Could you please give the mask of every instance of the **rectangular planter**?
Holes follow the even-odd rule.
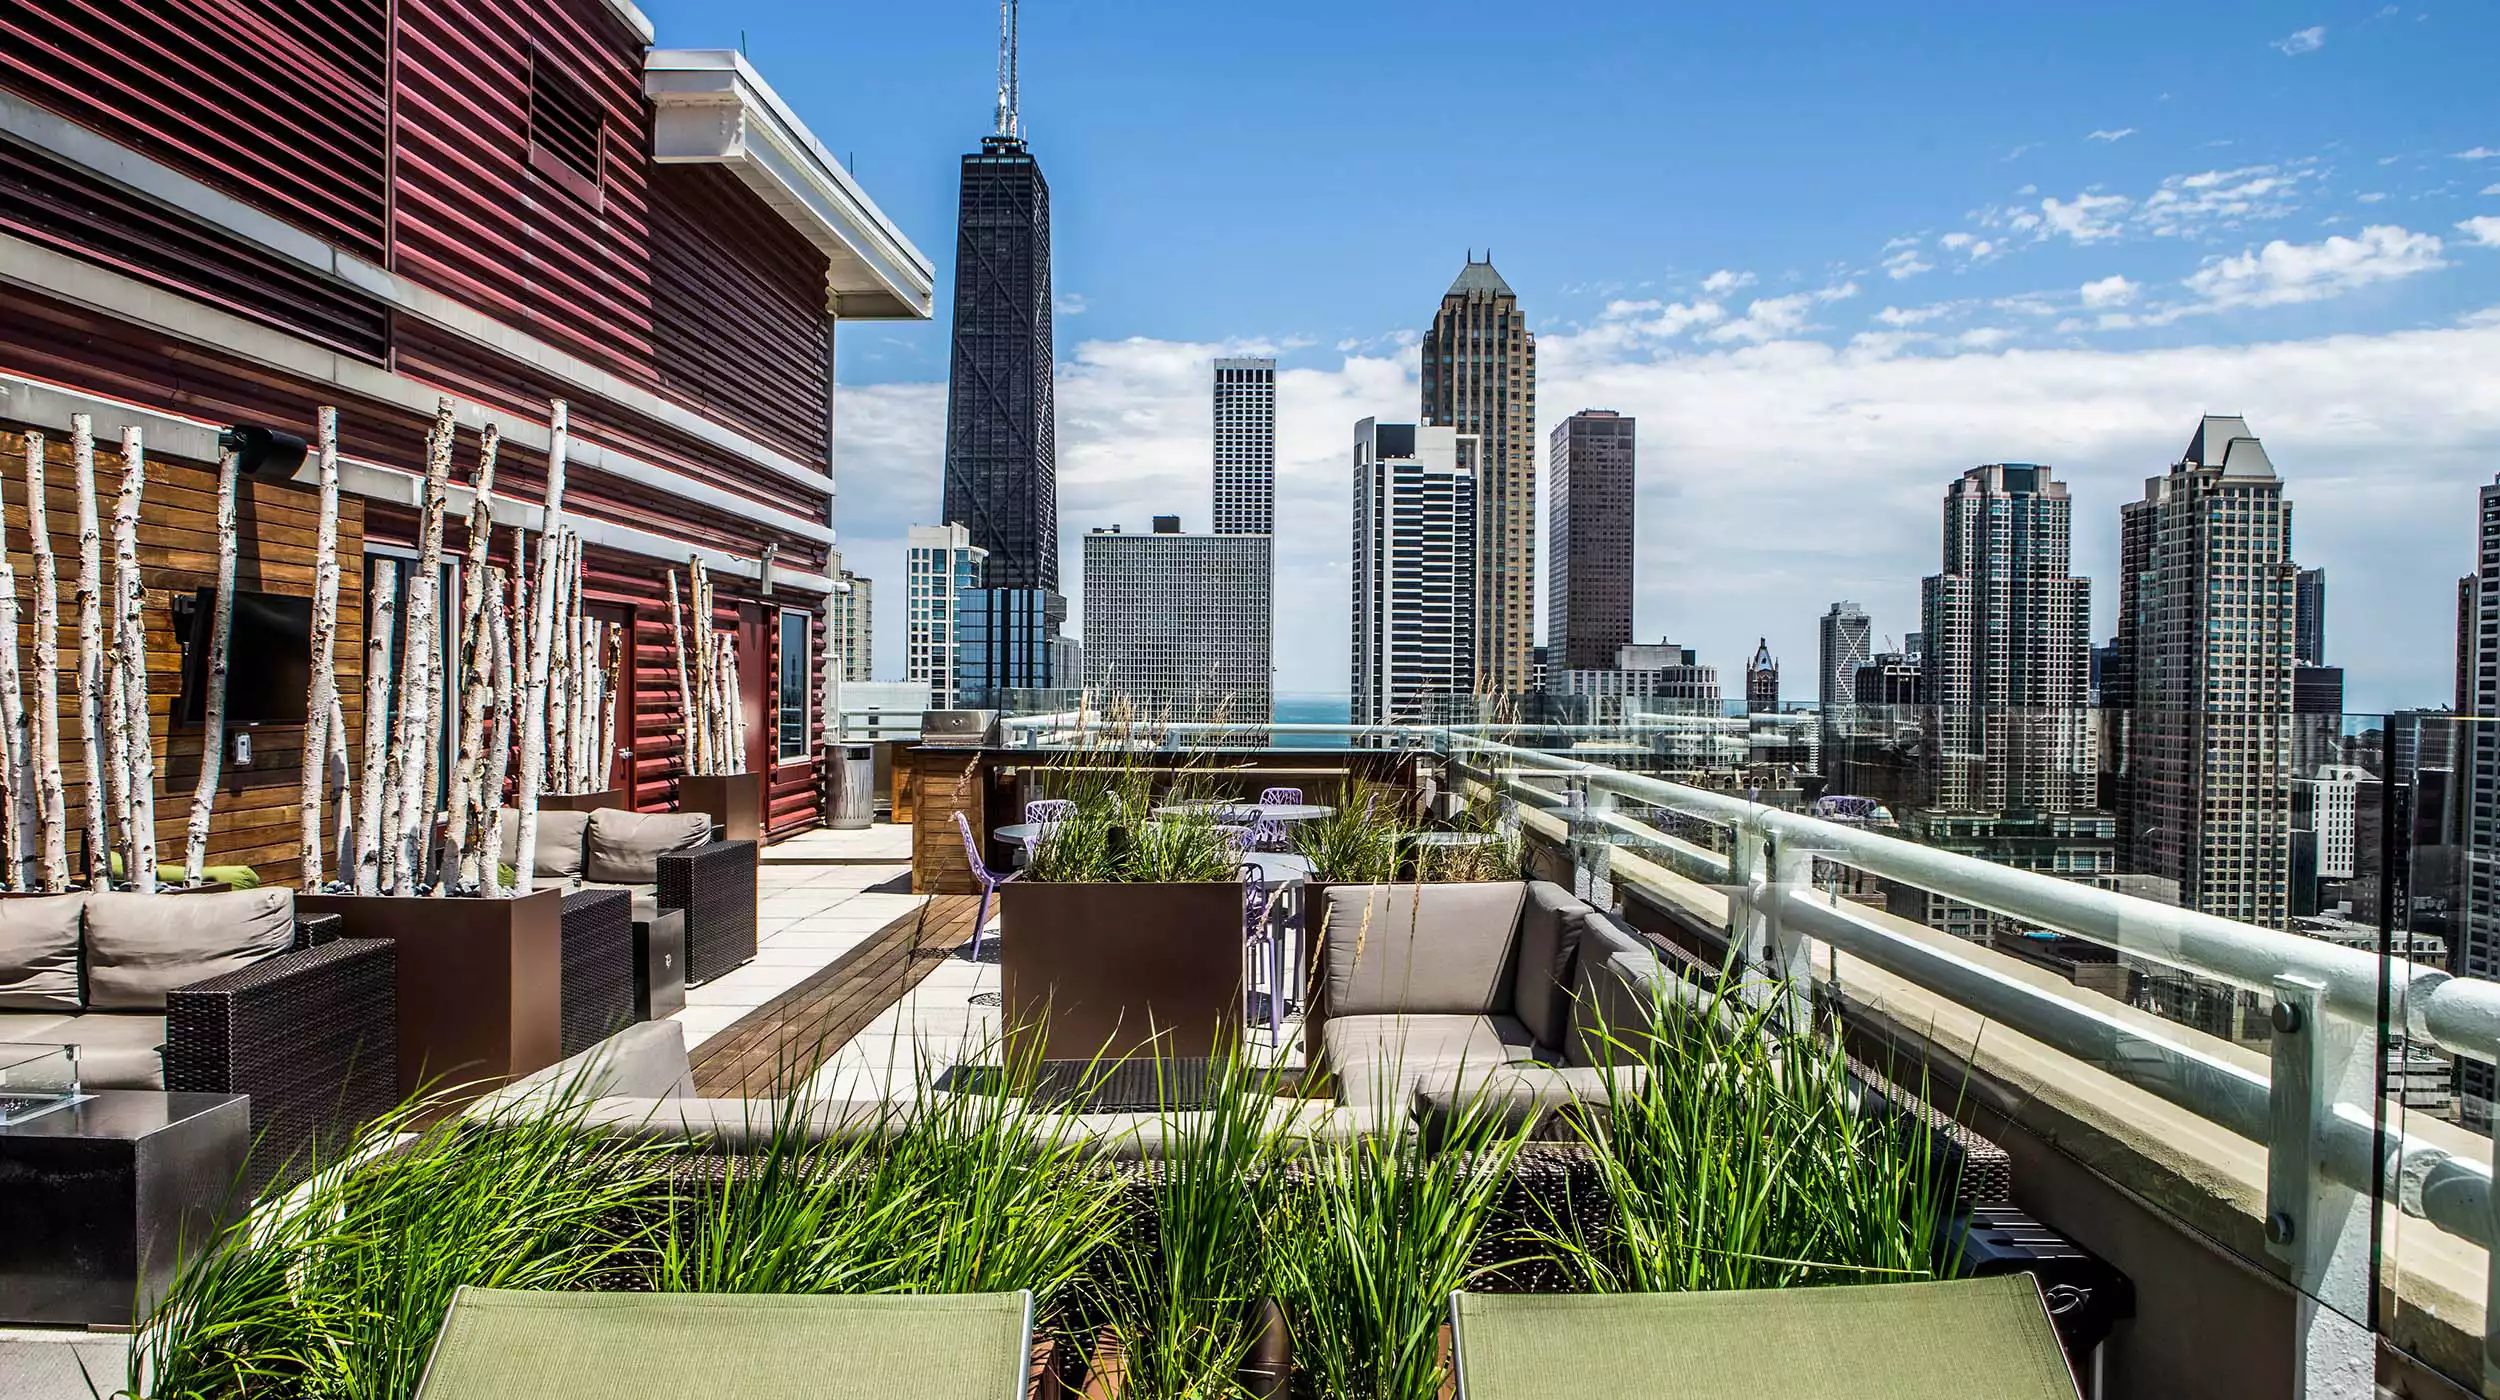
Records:
[[[1011,1053],[1061,1060],[1087,1060],[1146,1051],[1168,1058],[1208,1057],[1238,1038],[1242,1024],[1244,959],[1243,896],[1239,882],[1050,884],[1017,881],[1000,888],[1003,1001]]]
[[[588,812],[603,809],[620,809],[628,807],[623,788],[611,788],[600,791],[575,793],[542,793],[539,806],[542,811]]]
[[[725,828],[724,839],[762,841],[765,823],[763,774],[750,772],[736,774],[682,777],[679,781],[678,812],[706,812]]]
[[[400,1090],[405,1096],[428,1084],[467,1100],[560,1059],[562,961],[561,890],[543,889],[515,898],[330,895],[297,895],[299,913],[342,915],[345,938],[393,938],[397,943]]]

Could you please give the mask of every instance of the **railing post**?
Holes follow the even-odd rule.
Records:
[[[1733,826],[1727,891],[1727,938],[1731,956],[1736,960],[1741,982],[1751,997],[1751,984],[1768,960],[1764,916],[1755,904],[1756,888],[1762,881],[1768,861],[1766,836],[1759,826],[1749,820]]]
[[[2301,1400],[2372,1400],[2376,1394],[2375,1347],[2367,1325],[2371,1296],[2371,1215],[2356,1192],[2330,1181],[2320,1160],[2321,1130],[2342,1097],[2374,1105],[2375,1079],[2365,1062],[2356,1070],[2360,1039],[2325,1015],[2325,986],[2319,980],[2288,974],[2275,978],[2265,1228],[2268,1252],[2286,1265],[2296,1311],[2296,1396]]]
[[[1811,963],[1806,938],[1785,915],[1786,900],[1810,890],[1814,852],[1794,840],[1773,835],[1767,839],[1768,878],[1762,894],[1769,907],[1757,917],[1763,930],[1763,966],[1773,981],[1772,994],[1779,998],[1781,1023],[1790,1035],[1808,1033],[1812,1027]]]

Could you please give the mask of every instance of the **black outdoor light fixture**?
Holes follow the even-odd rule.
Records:
[[[290,475],[302,464],[308,449],[307,440],[301,435],[268,427],[236,425],[224,428],[218,436],[219,450],[236,454],[239,473],[244,476],[258,476],[265,473],[282,476]]]

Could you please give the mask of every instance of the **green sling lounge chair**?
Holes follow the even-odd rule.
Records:
[[[868,1400],[1022,1400],[1030,1362],[1031,1294],[829,1296],[532,1292],[463,1287],[456,1292],[417,1392],[420,1400]]]
[[[1453,1296],[1453,1339],[1459,1400],[2077,1400],[2077,1391],[2036,1283],[2027,1273],[1955,1281],[1743,1291],[1561,1296],[1458,1294]]]

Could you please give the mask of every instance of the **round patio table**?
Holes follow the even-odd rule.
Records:
[[[1044,822],[1027,822],[1001,825],[991,831],[991,839],[1021,844],[1029,843],[1048,830],[1052,823]]]
[[[1495,837],[1488,833],[1437,831],[1417,831],[1404,834],[1404,839],[1417,846],[1446,848],[1479,846],[1494,843]]]
[[[1336,810],[1334,806],[1318,804],[1287,804],[1221,801],[1192,801],[1159,806],[1153,809],[1156,815],[1179,816],[1212,812],[1253,813],[1260,819],[1273,822],[1286,823],[1314,820],[1332,815]]]

